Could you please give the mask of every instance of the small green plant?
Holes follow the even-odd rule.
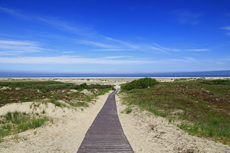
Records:
[[[94,98],[92,97],[86,96],[88,97],[83,98],[82,101],[86,101],[89,102]]]
[[[3,125],[2,128],[2,129],[11,130],[12,126],[11,124],[5,124],[7,125]]]
[[[55,100],[56,99],[57,99],[61,96],[59,95],[55,95],[53,96]]]
[[[50,100],[50,102],[54,104],[54,105],[58,107],[62,107],[64,104],[61,103],[54,99]]]
[[[132,108],[131,107],[127,107],[124,111],[126,114],[130,114],[132,112]]]
[[[5,119],[7,120],[11,120],[12,118],[11,112],[7,112],[6,116],[5,114]]]
[[[155,108],[155,110],[154,108],[152,112],[157,116],[166,117],[167,115],[167,113],[160,111],[159,110]]]
[[[44,110],[43,109],[42,114],[45,114],[47,112]]]
[[[78,102],[73,106],[78,107],[88,107],[89,105],[85,102]],[[83,109],[82,108],[82,110],[83,110]]]

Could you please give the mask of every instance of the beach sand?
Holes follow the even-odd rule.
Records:
[[[58,81],[66,83],[71,83],[80,84],[84,83],[91,84],[107,84],[118,85],[142,78],[145,78],[143,77],[43,77],[40,77],[36,78],[0,78],[0,81],[14,81],[12,82],[21,81]],[[153,78],[160,82],[171,82],[175,80],[176,79],[187,78],[185,79],[194,78],[201,78],[199,77],[150,77]],[[230,77],[204,77],[207,79],[217,79],[230,78]]]

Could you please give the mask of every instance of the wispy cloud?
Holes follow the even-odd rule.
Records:
[[[230,61],[230,57],[229,59],[221,59],[225,61]]]
[[[116,58],[121,58],[134,57],[132,56],[111,56],[107,57],[104,57],[109,59]]]
[[[27,52],[27,53],[32,52],[39,52],[46,49],[39,47],[37,43],[29,41],[18,41],[4,40],[0,40],[0,54],[3,55],[16,55]]]
[[[192,52],[201,52],[210,51],[210,49],[177,49],[173,48],[163,47],[155,43],[152,44],[155,45],[150,47],[154,50],[157,50],[165,53],[174,52],[185,52],[187,51]]]
[[[209,50],[211,49],[187,49],[186,51],[201,52],[211,51]]]
[[[65,52],[61,52],[64,53],[74,53],[76,51],[63,51]]]
[[[14,17],[19,18],[25,20],[40,22],[40,23],[47,24],[60,30],[70,31],[75,33],[79,35],[87,36],[91,36],[97,33],[95,32],[97,31],[93,31],[90,27],[83,26],[78,23],[73,25],[65,21],[59,20],[59,19],[47,16],[40,16],[30,15],[20,12],[17,10],[10,9],[8,8],[0,7],[0,11],[1,11],[8,14],[13,16]]]
[[[133,49],[137,49],[140,47],[138,45],[134,45],[130,43],[128,43],[124,41],[119,40],[108,37],[100,35],[103,37],[107,39],[108,40],[116,42],[131,48]]]
[[[222,27],[222,29],[230,31],[230,26],[225,26],[227,27]],[[225,33],[228,35],[230,35],[230,33]]]
[[[180,10],[176,10],[171,14],[176,15],[176,20],[180,22],[178,23],[185,24],[190,24],[197,25],[200,21],[200,19],[199,18],[204,14],[200,13],[196,13],[190,12],[186,10],[178,9]]]
[[[13,10],[8,8],[2,7],[0,7],[0,11],[1,11],[5,13],[9,14],[16,17],[24,18],[26,17],[22,14],[18,12],[20,11]]]
[[[0,51],[0,55],[18,55],[24,53],[23,51]]]
[[[158,60],[144,59],[121,59],[123,60],[119,59],[116,58],[121,58],[130,57],[128,56],[113,56],[105,58],[83,58],[76,56],[56,56],[54,57],[0,57],[0,63],[4,63],[23,64],[42,64],[46,65],[53,64],[99,64],[118,65],[140,65],[148,64],[146,65],[153,64],[179,64],[192,63],[196,63],[203,62],[192,58],[173,59],[162,59]],[[230,59],[226,59],[224,60],[228,60]]]
[[[168,52],[160,48],[155,47],[151,46],[150,47],[151,49],[156,50],[161,52],[168,53]]]
[[[99,47],[106,48],[113,48],[117,47],[117,46],[110,44],[98,42],[85,40],[79,40],[81,41],[76,41],[77,43],[86,45]]]
[[[224,27],[221,29],[230,30],[230,26],[225,26],[227,27]]]
[[[5,57],[0,57],[0,63],[5,63],[24,64],[109,64],[120,65],[145,64],[152,64],[157,63],[157,61],[153,61],[149,60],[150,61],[144,60],[117,60],[98,58],[82,58],[67,56],[60,56],[56,57],[11,57],[13,58]]]
[[[89,50],[92,51],[132,51],[134,49],[91,49],[93,50]]]
[[[181,50],[180,49],[176,49],[163,47],[155,43],[152,44],[156,47],[152,47],[152,49],[161,51],[167,53],[170,51],[175,52],[180,52]]]

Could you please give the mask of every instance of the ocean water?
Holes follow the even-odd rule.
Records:
[[[3,78],[25,77],[230,77],[230,70],[226,70],[224,71],[212,71],[194,72],[183,72],[165,73],[144,73],[126,74],[90,74],[64,73],[34,73],[16,72],[0,72],[0,77]]]

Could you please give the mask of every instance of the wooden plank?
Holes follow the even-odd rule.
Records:
[[[99,113],[88,130],[83,141],[82,141],[81,145],[78,150],[77,153],[97,153],[101,152],[112,153],[114,152],[119,153],[134,153],[132,148],[125,135],[122,128],[118,117],[117,112],[115,97],[116,92],[112,92],[108,97],[104,105]]]

